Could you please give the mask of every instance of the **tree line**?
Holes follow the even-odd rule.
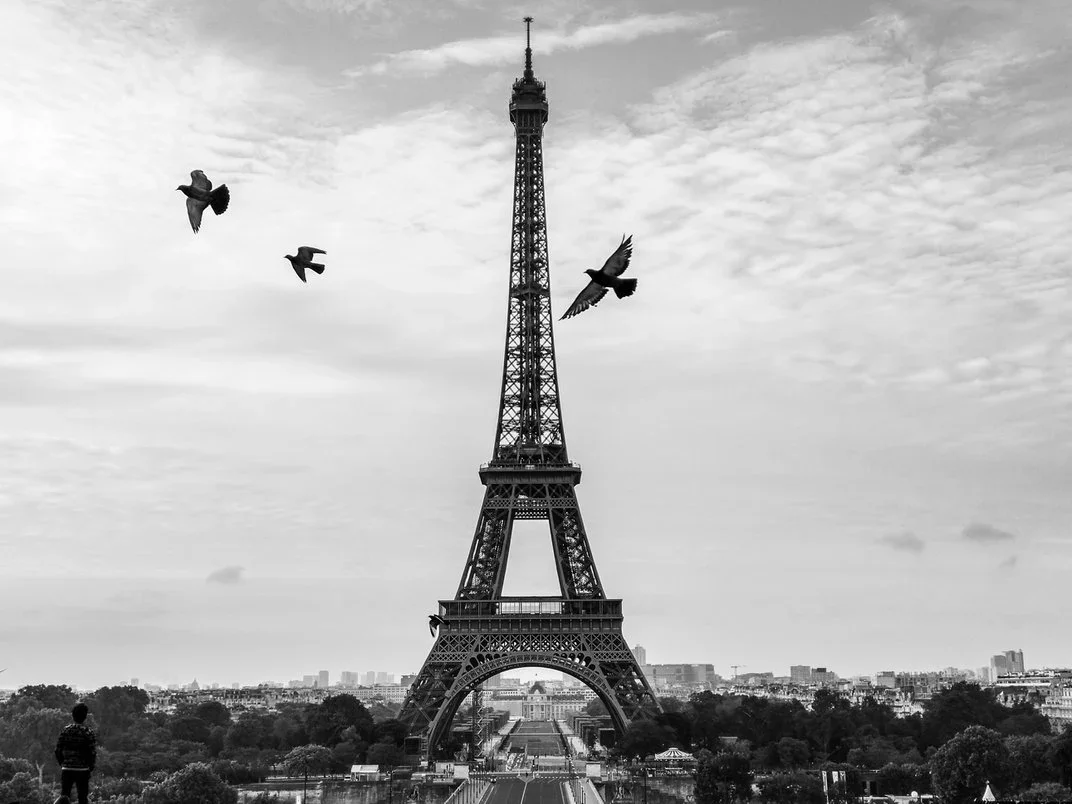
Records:
[[[1072,798],[1072,728],[1053,736],[1048,721],[1028,704],[1001,705],[991,690],[961,682],[927,700],[922,713],[899,719],[890,707],[870,698],[857,705],[829,690],[820,690],[809,708],[799,702],[702,692],[685,702],[662,698],[663,711],[657,718],[631,723],[612,752],[624,762],[647,758],[674,745],[697,755],[696,792],[697,804],[725,804],[752,799],[755,785],[764,804],[824,804],[820,769],[843,771],[845,782],[831,790],[831,803],[862,794],[864,781],[871,780],[882,794],[936,793],[945,804],[965,804],[977,798],[988,779],[1003,798],[1055,801]],[[346,772],[352,764],[400,765],[404,760],[402,747],[407,731],[395,708],[374,704],[368,707],[349,694],[333,695],[316,704],[283,704],[276,713],[259,710],[233,713],[215,700],[181,705],[173,712],[148,712],[149,695],[133,686],[103,687],[84,697],[100,744],[93,784],[97,800],[129,804],[180,804],[187,800],[232,804],[233,785],[261,781],[272,772]],[[22,688],[0,705],[0,803],[50,804],[57,770],[52,754],[57,736],[79,696],[67,686],[37,685]],[[593,701],[588,711],[598,715],[602,705]]]
[[[1030,801],[1072,801],[1072,726],[1054,736],[1049,721],[1028,703],[1003,706],[992,690],[961,681],[924,702],[922,713],[898,718],[891,707],[870,697],[855,705],[832,690],[818,690],[810,708],[800,702],[703,692],[692,695],[688,702],[660,699],[664,712],[654,719],[632,722],[612,752],[624,759],[638,761],[675,746],[694,752],[698,760],[695,797],[698,804],[721,804],[752,799],[755,783],[761,800],[770,804],[822,804],[826,799],[819,770],[842,771],[844,781],[831,792],[831,801],[863,795],[866,780],[881,794],[906,795],[912,792],[937,794],[945,804],[965,804],[979,798],[987,781],[1004,797]],[[597,715],[603,706],[593,701],[588,710]]]
[[[106,686],[82,697],[66,685],[35,685],[22,687],[0,706],[0,801],[52,803],[52,784],[59,776],[53,753],[58,733],[70,720],[71,707],[82,699],[91,709],[87,724],[97,733],[98,747],[93,783],[99,801],[122,801],[132,796],[146,804],[168,804],[167,791],[183,785],[209,786],[208,777],[219,779],[223,786],[261,781],[272,772],[301,772],[300,758],[315,757],[314,772],[347,772],[352,764],[401,765],[407,727],[396,719],[397,708],[378,703],[367,707],[350,694],[333,695],[316,704],[284,704],[275,712],[252,710],[233,714],[219,701],[181,704],[171,713],[147,711],[149,695],[133,686]]]

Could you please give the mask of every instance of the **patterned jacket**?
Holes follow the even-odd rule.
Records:
[[[96,737],[93,730],[83,724],[71,723],[62,730],[56,744],[55,755],[63,770],[93,770],[96,758]]]

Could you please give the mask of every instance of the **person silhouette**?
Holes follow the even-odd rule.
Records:
[[[73,787],[77,792],[79,804],[88,804],[88,792],[89,778],[95,766],[96,756],[96,735],[85,723],[89,711],[86,703],[78,702],[71,711],[74,722],[66,726],[60,733],[55,750],[55,756],[61,767],[61,799],[69,797]]]

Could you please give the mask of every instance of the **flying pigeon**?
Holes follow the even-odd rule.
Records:
[[[638,280],[634,278],[625,279],[619,278],[629,266],[632,250],[631,235],[627,238],[623,236],[622,242],[616,250],[606,261],[601,270],[588,269],[584,272],[592,278],[590,282],[577,296],[560,320],[574,316],[599,303],[611,288],[619,299],[634,294]]]
[[[432,636],[436,636],[436,629],[446,621],[438,614],[431,614],[429,617],[429,628]]]
[[[317,248],[306,246],[299,247],[297,256],[285,255],[285,258],[289,260],[295,272],[302,282],[306,282],[305,269],[307,268],[312,270],[318,274],[322,274],[326,267],[322,264],[311,262],[313,254],[326,254],[326,252]]]
[[[190,173],[192,185],[181,185],[175,189],[183,192],[187,197],[187,207],[189,219],[194,233],[198,232],[201,224],[202,214],[206,207],[210,206],[216,215],[221,215],[228,207],[230,197],[228,187],[224,184],[213,190],[212,183],[201,170],[195,170]]]

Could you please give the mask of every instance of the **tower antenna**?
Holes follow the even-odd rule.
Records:
[[[526,25],[526,39],[525,62],[525,66],[524,79],[530,81],[533,79],[531,41],[531,24],[533,20],[532,16],[527,16],[523,18]]]

